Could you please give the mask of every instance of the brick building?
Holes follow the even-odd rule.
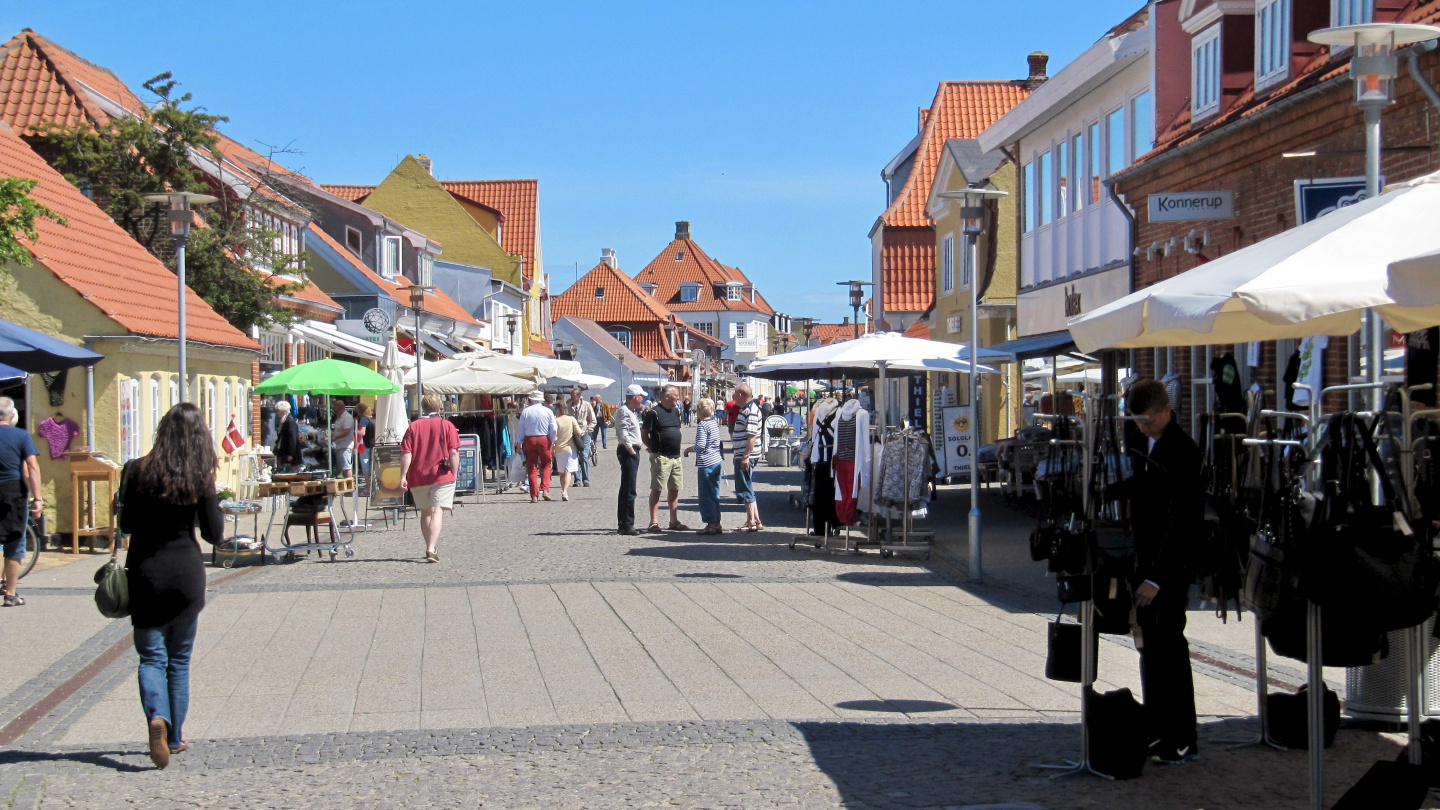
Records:
[[[1155,107],[1159,132],[1155,149],[1108,179],[1136,214],[1133,285],[1138,290],[1275,235],[1323,213],[1326,208],[1363,199],[1364,153],[1363,113],[1355,105],[1349,70],[1350,49],[1319,48],[1305,39],[1310,30],[1356,21],[1401,21],[1433,24],[1440,20],[1438,0],[1378,0],[1373,4],[1332,4],[1327,0],[1269,0],[1256,4],[1197,3],[1192,0],[1165,0],[1155,3],[1157,77]],[[1410,70],[1403,52],[1394,103],[1383,114],[1382,180],[1389,185],[1440,169],[1435,143],[1440,117]],[[1282,376],[1295,341],[1271,341],[1251,352],[1246,344],[1167,350],[1135,350],[1134,370],[1143,376],[1181,375],[1183,411],[1194,414],[1206,410],[1203,389],[1189,385],[1193,369],[1208,377],[1207,356],[1234,351],[1247,385],[1253,382],[1268,390],[1283,391]],[[1215,198],[1233,205],[1233,214],[1222,205],[1224,217],[1152,222],[1153,204],[1170,194],[1215,191]],[[1324,354],[1323,385],[1341,384],[1358,372],[1357,339],[1332,338]],[[1418,54],[1418,74],[1432,86],[1440,79],[1440,54]],[[1219,60],[1205,57],[1205,43],[1216,36],[1243,44],[1222,48]],[[1256,39],[1272,43],[1267,26],[1273,24],[1288,47],[1254,47]],[[1361,15],[1358,20],[1333,18],[1337,14]],[[1259,364],[1251,367],[1246,355],[1258,355]]]

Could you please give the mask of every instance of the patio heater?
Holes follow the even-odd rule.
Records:
[[[849,303],[852,308],[854,319],[854,338],[858,339],[860,335],[860,326],[858,314],[859,310],[863,304],[865,286],[873,286],[873,283],[859,280],[852,280],[841,282],[837,282],[837,286],[849,286]]]
[[[983,578],[981,531],[981,512],[979,504],[979,464],[978,457],[981,409],[979,398],[979,375],[974,367],[979,363],[975,352],[979,345],[978,313],[979,309],[979,291],[977,242],[979,235],[983,232],[986,216],[985,204],[987,200],[1007,196],[1005,191],[972,187],[958,192],[941,192],[940,197],[960,201],[965,247],[963,256],[965,267],[962,279],[968,279],[971,296],[971,340],[969,350],[971,369],[969,373],[971,413],[969,452],[971,471],[971,507],[968,518],[969,558],[969,579],[979,583]]]
[[[181,384],[181,401],[188,401],[190,391],[188,383],[187,354],[186,289],[186,271],[185,258],[186,244],[196,211],[196,206],[211,204],[218,201],[218,197],[192,192],[175,191],[161,194],[146,195],[145,199],[150,202],[169,204],[168,218],[170,232],[176,243],[176,267],[178,287],[178,371]]]
[[[1387,23],[1367,23],[1316,30],[1308,35],[1309,41],[1335,49],[1349,47],[1354,49],[1350,67],[1355,89],[1355,104],[1363,111],[1365,126],[1365,168],[1367,200],[1379,196],[1381,169],[1381,122],[1383,109],[1394,103],[1393,81],[1398,74],[1397,47],[1440,38],[1440,28],[1427,25]],[[1427,644],[1423,625],[1405,630],[1405,704],[1409,737],[1409,762],[1421,765],[1420,724]],[[1383,395],[1379,383],[1382,372],[1384,347],[1382,319],[1373,309],[1366,312],[1363,332],[1370,409],[1378,412],[1383,405]],[[1312,729],[1310,736],[1311,794],[1314,807],[1324,807],[1323,758],[1318,732]],[[1310,683],[1320,682],[1320,609],[1311,603],[1307,620]],[[1321,717],[1320,694],[1311,696],[1307,707],[1310,718]]]

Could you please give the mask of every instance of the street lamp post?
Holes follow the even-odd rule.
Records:
[[[864,287],[873,286],[872,282],[856,280],[837,282],[837,286],[849,286],[849,303],[852,308],[854,317],[854,338],[858,339],[860,335],[860,327],[858,315],[859,309],[863,305]]]
[[[810,317],[806,317],[798,319],[804,339],[804,346],[808,347],[814,327],[815,319]]]
[[[178,366],[182,401],[188,401],[189,397],[187,358],[186,281],[185,252],[189,231],[195,217],[195,206],[213,203],[219,198],[204,194],[177,191],[161,194],[147,195],[145,199],[150,202],[169,204],[168,220],[170,231],[176,242],[178,301]]]
[[[1381,154],[1381,120],[1383,110],[1394,103],[1393,81],[1398,74],[1396,47],[1439,38],[1440,28],[1427,25],[1383,23],[1367,23],[1316,30],[1307,36],[1311,42],[1330,46],[1332,50],[1344,47],[1355,48],[1350,67],[1355,89],[1355,104],[1363,111],[1365,123],[1365,157],[1366,198],[1372,199],[1380,194]],[[1370,407],[1377,412],[1384,398],[1378,386],[1381,374],[1384,346],[1382,320],[1372,308],[1366,312],[1363,335],[1367,362],[1366,382],[1370,383]]]
[[[940,197],[960,201],[964,228],[965,248],[963,257],[965,264],[964,278],[968,278],[971,301],[971,340],[969,349],[971,418],[969,447],[971,508],[968,516],[969,576],[971,581],[980,582],[983,578],[983,561],[981,535],[982,515],[979,503],[979,469],[978,456],[981,415],[977,349],[979,345],[978,315],[979,309],[979,294],[977,242],[985,224],[985,200],[1006,196],[1004,191],[971,187],[959,192],[942,192]]]
[[[424,293],[429,288],[418,286],[410,286],[409,303],[415,317],[414,346],[416,365],[416,414],[423,414],[423,388],[422,375],[423,355],[421,326],[421,314],[424,309]]]
[[[510,312],[505,317],[509,338],[508,351],[512,356],[516,354],[515,349],[515,336],[519,323],[520,318],[518,313]]]

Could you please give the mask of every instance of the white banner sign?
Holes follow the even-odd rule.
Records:
[[[1148,198],[1148,213],[1150,222],[1168,222],[1198,220],[1225,219],[1234,217],[1233,193],[1229,191],[1206,191],[1175,193],[1151,194]]]
[[[943,408],[944,451],[942,476],[967,475],[971,472],[971,459],[969,453],[969,444],[973,428],[970,406],[953,406]]]

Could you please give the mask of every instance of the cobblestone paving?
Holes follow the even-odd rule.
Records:
[[[613,457],[604,454],[593,487],[573,490],[572,501],[534,504],[514,493],[458,509],[447,530],[438,566],[418,562],[418,526],[358,534],[355,558],[268,566],[214,584],[198,644],[189,751],[158,773],[144,754],[131,651],[39,722],[0,758],[0,805],[23,807],[387,808],[831,807],[928,808],[1029,800],[1048,808],[1285,808],[1306,806],[1305,754],[1257,749],[1225,751],[1217,740],[1250,729],[1244,683],[1197,670],[1202,699],[1228,713],[1206,717],[1203,761],[1183,768],[1150,768],[1142,780],[1113,784],[1088,777],[1052,782],[1026,765],[1073,756],[1078,745],[1073,689],[1037,678],[1045,617],[1001,589],[958,589],[949,569],[909,557],[829,555],[785,546],[804,516],[783,502],[796,473],[762,469],[757,476],[768,533],[711,537],[671,532],[628,538],[614,536]],[[0,722],[11,718],[129,628],[113,623],[0,700]],[[1332,800],[1375,759],[1395,757],[1393,737],[1347,728],[1327,758]],[[1133,650],[1118,642],[1104,647],[1102,674],[1133,686]],[[697,525],[692,480],[682,501],[682,520]],[[741,523],[737,504],[728,503],[726,524]],[[73,593],[58,585],[36,599]]]

